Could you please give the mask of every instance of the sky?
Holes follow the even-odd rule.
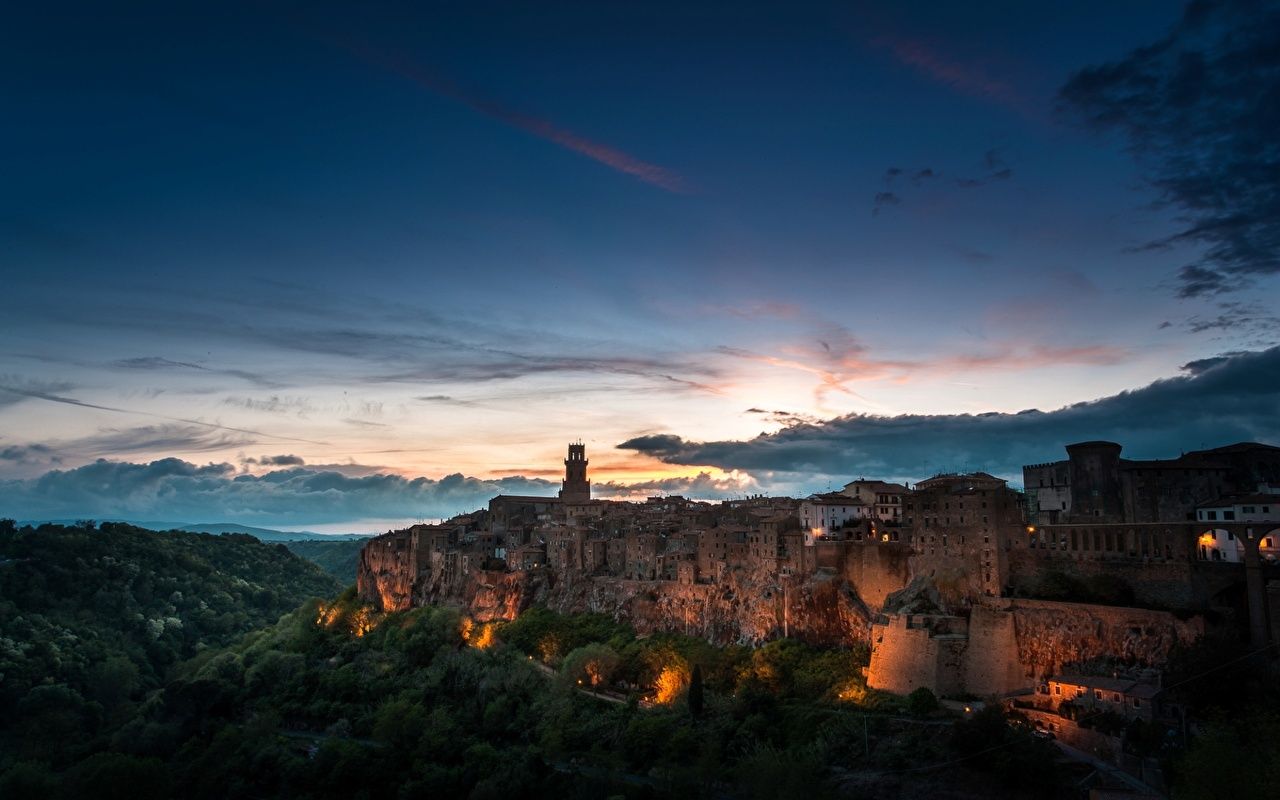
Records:
[[[9,10],[0,37],[0,461],[0,516],[229,522],[322,530],[368,530],[467,511],[499,492],[554,493],[567,441],[585,441],[597,496],[803,494],[865,476],[914,481],[940,471],[981,468],[1018,482],[1021,464],[1058,459],[1069,440],[1114,438],[1130,457],[1162,457],[1243,440],[1280,441],[1280,2],[856,3],[134,3],[125,8],[53,1]]]

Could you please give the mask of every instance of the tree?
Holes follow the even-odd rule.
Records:
[[[913,714],[922,715],[935,711],[940,706],[936,696],[928,687],[919,687],[908,695],[906,701],[908,710]]]
[[[611,648],[603,644],[589,644],[571,651],[564,659],[562,666],[562,674],[569,682],[589,686],[593,689],[608,684],[620,661],[618,654]]]
[[[687,694],[687,702],[691,715],[698,718],[702,713],[704,706],[704,692],[702,671],[700,664],[695,664],[692,671],[689,688]]]

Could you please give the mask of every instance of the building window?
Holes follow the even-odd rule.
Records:
[[[1206,511],[1206,519],[1212,521],[1217,519],[1217,511]]]

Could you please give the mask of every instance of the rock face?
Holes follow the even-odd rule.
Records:
[[[784,634],[815,643],[848,645],[866,639],[869,613],[852,586],[842,579],[820,573],[807,580],[777,583],[749,574],[730,574],[719,584],[684,584],[668,581],[635,581],[616,578],[569,575],[558,580],[546,569],[521,572],[476,572],[458,592],[442,585],[420,597],[421,602],[461,604],[476,620],[510,619],[531,605],[542,604],[561,613],[600,612],[633,626],[638,632],[675,631],[702,638],[717,644],[757,644]]]
[[[478,621],[512,618],[537,603],[563,613],[591,612],[607,614],[641,632],[678,631],[719,644],[756,644],[784,635],[816,643],[846,645],[866,640],[871,616],[855,585],[845,576],[821,569],[802,579],[743,569],[727,571],[716,583],[629,580],[618,577],[585,575],[575,570],[555,571],[544,568],[510,572],[480,569],[453,569],[411,531],[400,531],[370,540],[359,560],[358,589],[362,597],[391,612],[427,603],[459,605]]]
[[[358,559],[357,588],[360,596],[379,605],[385,611],[404,611],[412,606],[417,582],[423,566],[423,548],[418,536],[407,530],[389,533],[370,540],[362,550]]]
[[[1002,603],[1012,615],[1016,632],[1017,660],[1028,677],[1040,679],[1061,671],[1064,666],[1103,657],[1145,666],[1163,665],[1175,644],[1192,642],[1204,633],[1204,618],[1199,616],[1181,619],[1169,612],[1144,609],[1018,599]]]

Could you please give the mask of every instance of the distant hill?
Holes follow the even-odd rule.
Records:
[[[173,529],[192,532],[218,534],[237,533],[249,534],[263,541],[275,542],[314,541],[330,542],[341,541],[363,540],[371,538],[372,534],[324,534],[307,531],[290,532],[228,523],[201,523],[181,525]],[[143,527],[151,526],[139,523]]]
[[[231,523],[195,523],[160,521],[115,520],[121,523],[154,531],[169,531],[173,530],[196,533],[224,534],[235,533],[251,535],[265,542],[314,541],[328,541],[361,540],[369,538],[374,534],[324,534],[307,531],[283,531]],[[72,519],[57,519],[53,520],[24,520],[17,522],[21,526],[37,527],[46,524],[75,526],[81,521]]]

